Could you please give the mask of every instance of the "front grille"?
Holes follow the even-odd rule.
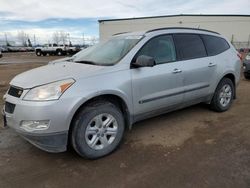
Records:
[[[15,104],[9,103],[10,102],[5,102],[5,112],[12,114],[14,113],[15,108]]]
[[[23,92],[23,89],[12,86],[10,86],[8,93],[10,95],[15,97],[20,98]]]

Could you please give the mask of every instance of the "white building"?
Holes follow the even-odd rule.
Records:
[[[157,28],[170,27],[188,27],[205,29],[215,31],[227,37],[237,48],[246,47],[250,47],[250,15],[186,15],[177,15],[161,16],[151,17],[131,18],[119,19],[99,20],[99,33],[100,41],[104,40],[116,33],[148,30]]]

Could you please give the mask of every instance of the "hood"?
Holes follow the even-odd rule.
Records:
[[[71,78],[75,79],[87,77],[103,73],[109,70],[112,67],[104,66],[100,66],[84,64],[69,62],[63,62],[59,63],[51,64],[30,70],[26,72],[20,74],[15,77],[14,78],[10,83],[12,85],[26,89],[41,85],[60,80]]]
[[[68,62],[72,62],[72,61],[74,58],[74,56],[70,57],[67,57],[54,60],[49,62],[48,64],[62,63],[66,61]]]

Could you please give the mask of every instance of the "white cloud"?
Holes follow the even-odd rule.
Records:
[[[221,1],[213,0],[212,1],[206,0],[177,0],[173,1],[155,0],[125,0],[127,1],[119,0],[111,0],[107,1],[95,0],[62,0],[58,1],[48,0],[2,0],[0,4],[2,15],[0,14],[1,19],[26,20],[32,21],[37,20],[41,20],[51,18],[73,18],[106,17],[116,17],[114,18],[143,16],[162,15],[172,14],[189,13],[214,13],[221,14],[225,13],[230,14],[250,14],[250,0],[219,0]]]
[[[97,22],[93,21],[93,26],[88,23],[83,24],[83,22],[70,26],[59,24],[55,19],[55,22],[45,26],[37,22],[43,20],[43,23],[47,23],[47,21],[53,22],[52,18],[60,19],[67,18],[71,19],[82,18],[93,18],[97,19],[110,18],[122,18],[165,15],[178,14],[250,14],[250,0],[187,0],[125,0],[108,0],[106,1],[96,0],[18,0],[0,0],[0,41],[5,39],[4,33],[8,33],[9,37],[14,39],[17,35],[18,31],[22,30],[30,35],[31,39],[36,35],[37,41],[44,42],[51,41],[51,37],[54,32],[63,30],[71,35],[73,41],[81,41],[82,33],[87,33],[92,36],[97,36],[98,25]],[[21,23],[18,25],[13,24],[16,20],[25,21],[25,25]],[[90,36],[85,36],[86,38],[90,38]]]

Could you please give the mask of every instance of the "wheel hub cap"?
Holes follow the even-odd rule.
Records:
[[[116,120],[111,114],[104,113],[96,116],[90,121],[86,129],[85,134],[85,139],[89,147],[96,150],[100,150],[107,147],[111,144],[112,144],[116,137],[118,130],[118,124]]]
[[[230,85],[227,84],[223,86],[220,91],[219,98],[220,104],[224,107],[225,107],[231,102],[232,94],[232,89]]]

